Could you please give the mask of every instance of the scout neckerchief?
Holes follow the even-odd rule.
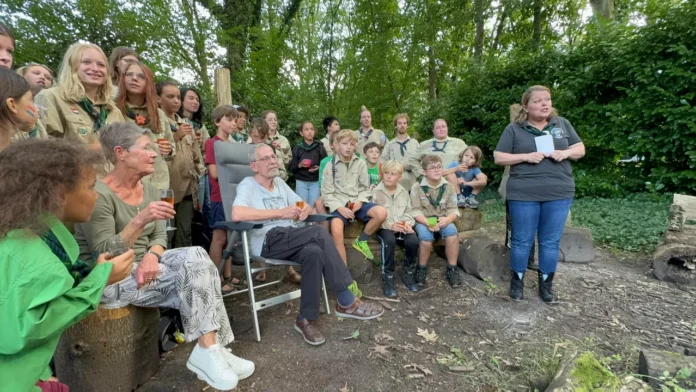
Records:
[[[395,138],[394,140],[400,147],[400,152],[402,157],[404,157],[407,150],[406,146],[410,141],[412,139],[408,138],[403,142],[404,143],[397,141],[399,140]]]
[[[446,186],[441,184],[439,188],[439,192],[436,200],[433,200],[431,196],[429,191],[429,187],[427,185],[423,186],[421,186],[422,191],[423,191],[430,202],[435,208],[438,208],[441,201],[446,190]]]
[[[241,132],[236,132],[232,134],[233,141],[234,139],[236,142],[244,144],[248,139],[248,134]]]
[[[78,104],[89,116],[93,122],[93,131],[97,132],[106,122],[109,112],[106,108],[106,105],[95,105],[87,98],[83,98]]]
[[[373,128],[370,128],[368,132],[366,133],[363,132],[363,128],[361,127],[359,131],[361,139],[366,140],[370,137],[373,131]]]
[[[147,114],[144,116],[140,114],[136,114],[131,108],[128,108],[126,112],[126,116],[131,119],[135,121],[136,125],[141,126],[141,127],[151,129],[149,116]]]
[[[191,124],[195,131],[201,129],[202,125],[195,121],[191,119],[188,119],[188,122]]]
[[[297,145],[300,148],[306,151],[310,151],[318,147],[319,143],[316,141],[315,140],[310,144],[309,145],[304,142],[304,140],[301,141],[297,143]]]
[[[62,263],[66,268],[71,276],[74,280],[73,287],[77,286],[91,271],[92,269],[90,265],[78,259],[73,263],[53,231],[49,230],[42,238],[42,239],[52,252]]]
[[[432,152],[445,152],[445,148],[447,147],[448,141],[449,140],[445,140],[443,145],[442,148],[438,148],[437,145],[437,139],[433,139],[432,146]]]
[[[36,138],[38,134],[39,130],[39,126],[38,123],[37,123],[34,128],[30,133],[29,131],[29,138]]]
[[[542,131],[540,131],[535,127],[526,122],[525,123],[522,127],[524,130],[536,136],[543,136],[549,134],[550,134],[551,129],[557,124],[554,122],[550,120],[552,119],[549,119],[549,121]]]

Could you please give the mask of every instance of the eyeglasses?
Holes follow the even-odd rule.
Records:
[[[153,144],[148,144],[144,146],[133,146],[128,149],[129,152],[132,149],[138,149],[151,152],[159,152]]]
[[[273,162],[277,160],[277,155],[273,154],[262,158],[260,158],[255,161],[251,161],[254,162],[261,162],[265,164],[270,163],[268,162]]]
[[[142,73],[128,72],[127,73],[126,71],[125,76],[131,78],[136,78],[141,80],[144,81],[146,80],[146,75]]]
[[[427,168],[426,170],[437,171],[439,171],[443,169],[444,168],[440,165],[441,166],[432,166]]]

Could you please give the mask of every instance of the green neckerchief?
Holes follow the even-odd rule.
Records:
[[[430,197],[429,187],[427,186],[421,186],[421,188],[430,202],[434,207],[438,208],[441,201],[446,190],[446,185],[441,185],[439,188],[439,192],[436,200],[433,200],[431,196]]]
[[[38,134],[39,130],[39,126],[38,123],[37,123],[34,128],[30,133],[29,131],[29,138],[36,138]]]
[[[299,142],[298,141],[297,146],[300,148],[306,151],[310,151],[318,147],[319,143],[315,140],[313,140],[312,144],[308,145],[303,140]]]
[[[437,146],[437,142],[438,143],[436,139],[433,139],[432,147],[432,151],[435,152],[445,152],[445,148],[447,147],[448,141],[449,140],[445,140],[442,148],[438,148]]]
[[[236,142],[244,144],[248,139],[248,134],[241,132],[236,132],[232,134],[232,137]]]
[[[550,134],[551,129],[556,126],[556,122],[551,119],[549,119],[549,121],[542,131],[540,131],[535,127],[531,125],[526,120],[523,124],[522,129],[536,136],[542,136]]]
[[[75,287],[91,272],[92,268],[90,265],[79,259],[73,263],[65,250],[53,231],[49,230],[42,238],[44,242],[51,250],[54,255],[60,260],[74,280],[73,287]]]
[[[191,119],[186,119],[186,121],[190,123],[194,129],[194,130],[198,131],[197,130],[201,129],[202,125],[195,121]]]
[[[106,108],[106,105],[95,105],[87,98],[83,98],[78,104],[89,116],[93,122],[93,131],[96,132],[104,125],[105,125],[109,112]]]

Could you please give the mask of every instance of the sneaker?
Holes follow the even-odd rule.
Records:
[[[470,195],[467,199],[466,197],[466,204],[465,202],[466,207],[473,209],[477,209],[479,207],[479,203],[476,199],[474,195]]]
[[[459,194],[458,196],[457,194],[457,206],[460,207],[466,207],[467,205],[467,199],[463,194]]]
[[[233,351],[229,348],[224,348],[222,353],[226,355],[228,366],[237,374],[239,381],[247,378],[253,374],[255,370],[255,364],[248,360],[238,357],[231,352]]]
[[[511,273],[511,281],[509,297],[514,301],[520,301],[524,300],[524,280],[523,282],[524,274],[521,279],[516,271],[512,270]]]
[[[403,270],[402,277],[402,281],[410,292],[417,292],[418,290],[417,286],[414,279],[414,273],[413,269],[409,269],[405,268]]]
[[[239,379],[237,375],[231,368],[228,363],[226,355],[223,351],[223,348],[218,344],[213,345],[206,349],[202,348],[197,343],[186,364],[187,368],[195,373],[199,379],[204,381],[212,387],[216,389],[225,391],[234,389],[237,385]]]
[[[448,265],[446,273],[447,279],[451,287],[452,288],[456,288],[461,286],[462,284],[462,280],[458,269],[455,265],[454,267]]]
[[[394,275],[382,274],[383,290],[385,297],[390,298],[396,298],[397,296],[397,291],[394,284]]]
[[[539,295],[544,303],[553,303],[558,302],[557,298],[554,294],[552,290],[552,284],[554,273],[549,273],[544,281],[543,276],[540,270],[538,273],[539,289]]]
[[[414,278],[416,285],[422,287],[426,286],[427,276],[427,266],[423,267],[419,265],[416,269],[415,274],[415,278]]]
[[[353,281],[348,287],[349,291],[357,298],[361,298],[363,295],[362,291],[359,289],[356,281]]]
[[[374,257],[370,249],[367,241],[360,241],[357,237],[353,244],[353,248],[359,251],[366,259],[370,260],[374,260]]]

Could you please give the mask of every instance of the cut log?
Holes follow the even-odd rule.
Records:
[[[678,194],[674,194],[673,199],[673,203],[670,207],[667,231],[665,237],[665,243],[693,244],[696,243],[696,197]]]
[[[482,213],[478,209],[464,208],[459,208],[460,216],[454,222],[455,228],[456,226],[458,232],[464,232],[468,231],[477,230],[481,228],[482,220]]]
[[[696,260],[696,246],[680,244],[665,244],[658,247],[653,256],[653,270],[657,279],[669,282],[678,283],[684,285],[689,285],[696,286],[696,270],[692,269]]]
[[[380,272],[374,264],[381,265],[381,248],[378,242],[371,238],[368,243],[375,259],[374,262],[366,259],[361,253],[352,247],[355,238],[344,238],[344,245],[346,249],[347,261],[347,265],[353,279],[360,284],[369,284],[375,277],[380,275]]]
[[[477,237],[464,240],[460,245],[458,263],[464,271],[482,280],[489,277],[497,281],[504,281],[509,280],[509,249],[503,245],[495,242],[486,237]]]
[[[687,388],[683,381],[688,380],[693,383],[696,383],[696,357],[689,356],[685,356],[681,354],[667,351],[651,350],[642,350],[639,356],[638,373],[645,376],[650,376],[643,378],[654,388],[659,391],[661,383],[657,379],[663,376],[664,372],[668,372],[670,378],[674,378],[681,369],[688,369],[692,372],[689,377],[684,379],[674,379],[679,382],[683,388]]]
[[[218,105],[232,105],[231,91],[230,70],[225,68],[215,69],[215,88],[218,104]]]
[[[565,228],[559,244],[559,261],[563,262],[584,263],[588,263],[594,261],[595,253],[591,230],[583,227],[572,227],[566,226]]]
[[[100,308],[79,323],[70,328],[62,335],[55,354],[56,373],[60,381],[69,385],[72,392],[105,390],[114,391],[131,391],[151,378],[158,370],[160,361],[158,347],[157,329],[159,320],[159,309],[129,306],[117,309],[106,309]]]

